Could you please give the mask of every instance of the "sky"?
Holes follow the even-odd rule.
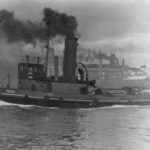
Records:
[[[42,11],[44,7],[49,7],[56,10],[60,12],[64,12],[70,15],[74,15],[77,19],[78,23],[78,31],[80,34],[79,44],[87,48],[89,48],[103,51],[109,54],[112,53],[116,53],[120,57],[126,59],[126,62],[132,66],[146,65],[150,74],[150,0],[0,0],[0,9],[6,9],[15,12],[15,16],[16,16],[23,20],[28,20],[26,19],[35,20],[41,20],[42,16]]]

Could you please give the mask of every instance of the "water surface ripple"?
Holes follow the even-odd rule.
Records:
[[[66,109],[44,108],[32,106],[10,105],[11,104],[0,103],[0,150],[142,150],[150,150],[150,107],[140,107],[116,106],[94,109]]]

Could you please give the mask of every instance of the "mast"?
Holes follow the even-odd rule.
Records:
[[[10,74],[8,72],[7,77],[8,81],[7,82],[7,87],[9,90],[10,86]]]
[[[99,50],[99,75],[101,78],[103,74],[102,71],[102,61],[101,54],[101,50]]]
[[[48,34],[46,46],[46,62],[45,67],[46,77],[47,75],[48,65],[49,51],[49,46],[50,42],[49,44],[50,34],[48,29]]]

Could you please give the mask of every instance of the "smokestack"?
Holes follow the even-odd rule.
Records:
[[[50,47],[49,48],[48,52],[49,50],[48,54],[47,67],[47,77],[49,77],[53,75],[54,75],[54,49]]]
[[[58,56],[55,56],[54,59],[54,66],[55,72],[54,73],[55,77],[55,81],[58,81],[58,77],[59,67],[59,60]]]
[[[115,66],[116,62],[115,64],[116,58],[116,57],[114,53],[112,54],[111,54],[110,58],[110,62],[112,66]]]
[[[29,61],[29,55],[26,55],[26,62],[28,65]]]
[[[125,61],[126,60],[122,59],[122,66],[125,66]]]
[[[77,45],[78,45],[77,40],[79,40],[75,37],[66,37],[65,42],[64,58],[63,63],[63,75],[65,82],[71,83],[75,83],[76,79],[75,81],[75,77],[76,61]]]
[[[40,58],[38,56],[37,58],[37,64],[41,63],[40,62]]]
[[[119,64],[119,60],[120,59],[116,58],[116,63],[117,67]]]

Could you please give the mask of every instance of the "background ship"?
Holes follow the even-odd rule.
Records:
[[[146,66],[144,65],[139,68],[134,68],[129,66],[125,64],[125,60],[123,59],[122,58],[122,63],[119,64],[119,58],[117,58],[115,54],[112,54],[109,56],[104,53],[99,52],[99,64],[88,64],[86,65],[88,70],[89,78],[95,79],[98,86],[105,88],[120,88],[128,86],[131,87],[135,87],[150,88],[150,80],[145,70]]]

